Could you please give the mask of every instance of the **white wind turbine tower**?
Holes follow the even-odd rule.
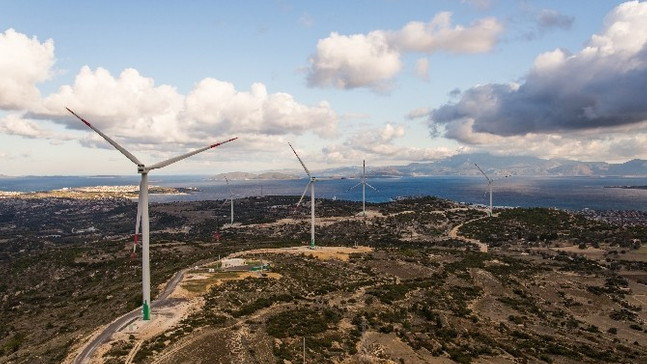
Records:
[[[213,144],[207,146],[179,156],[148,166],[139,161],[136,157],[87,121],[68,108],[66,109],[102,137],[131,161],[137,165],[137,170],[141,177],[138,202],[135,243],[141,222],[142,240],[142,293],[143,297],[142,306],[142,310],[143,320],[150,320],[151,301],[150,296],[150,264],[149,241],[149,221],[148,198],[148,172],[152,170],[162,168],[204,151],[232,141],[237,139],[237,137],[229,139],[225,141]]]
[[[301,203],[309,187],[310,187],[311,191],[311,239],[310,248],[315,250],[315,186],[315,182],[322,180],[328,180],[331,178],[318,178],[313,176],[309,171],[295,150],[290,143],[288,143],[290,147],[301,164],[310,179],[299,201],[296,206],[298,207]]]
[[[493,201],[492,194],[492,185],[494,181],[486,175],[484,171],[475,163],[474,164],[483,175],[484,175],[488,182],[489,190],[489,215],[491,218],[493,211],[493,204],[492,199]],[[509,175],[504,176],[504,178],[510,177],[509,176]]]
[[[225,175],[224,179],[225,178],[228,189],[230,196],[229,198],[230,202],[230,225],[233,225],[234,219],[234,195],[231,189],[229,181],[227,177]],[[225,202],[226,204],[226,199]]]
[[[371,188],[376,191],[377,191],[377,189],[366,182],[366,175],[365,160],[363,160],[363,166],[362,173],[361,182],[360,182],[349,189],[349,191],[360,185],[362,185],[362,204],[363,208],[362,213],[365,218],[366,215],[365,198],[366,192],[365,188],[367,186]]]

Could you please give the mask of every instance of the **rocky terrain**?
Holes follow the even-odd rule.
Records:
[[[646,304],[647,286],[647,232],[644,221],[623,222],[551,209],[505,209],[489,219],[483,210],[431,197],[404,199],[382,204],[368,204],[368,217],[357,216],[362,203],[317,200],[317,245],[351,249],[345,258],[311,253],[283,253],[276,248],[308,245],[310,237],[309,208],[294,212],[297,197],[272,197],[238,199],[235,225],[224,225],[229,208],[218,201],[151,204],[151,229],[153,286],[158,287],[180,269],[215,261],[230,254],[271,263],[271,271],[222,281],[227,272],[204,272],[208,284],[182,283],[187,293],[177,300],[198,303],[181,319],[158,334],[146,338],[135,331],[114,339],[95,361],[107,363],[298,363],[305,358],[312,363],[514,363],[647,362]],[[93,331],[141,304],[139,256],[131,257],[136,204],[127,199],[35,199],[0,198],[0,363],[58,363],[69,359],[86,342]],[[488,253],[479,252],[475,242],[488,244]]]

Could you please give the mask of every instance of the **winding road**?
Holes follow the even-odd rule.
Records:
[[[86,345],[80,352],[74,360],[73,364],[83,364],[90,363],[90,361],[97,349],[111,337],[115,333],[139,318],[141,314],[141,308],[137,308],[116,319],[90,341]],[[168,283],[165,289],[160,296],[151,303],[151,309],[157,308],[165,305],[169,302],[168,298],[175,289],[177,285],[182,279],[189,267],[176,273]]]
[[[490,216],[484,216],[486,217],[481,217],[464,222],[458,225],[451,229],[448,235],[451,238],[462,240],[469,243],[476,244],[481,252],[487,252],[488,248],[487,244],[481,242],[480,240],[468,238],[463,236],[458,235],[458,231],[464,224],[483,219]]]

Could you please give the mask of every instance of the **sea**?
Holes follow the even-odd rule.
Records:
[[[499,207],[549,207],[570,210],[630,210],[647,211],[647,177],[598,176],[594,177],[513,177],[492,182],[493,205]],[[489,187],[486,179],[481,176],[422,176],[394,178],[368,178],[367,183],[374,188],[366,187],[366,201],[380,203],[408,197],[433,196],[468,204],[489,205]],[[237,198],[268,195],[287,195],[302,196],[308,179],[284,180],[231,180],[229,185],[223,180],[213,180],[209,175],[150,175],[149,177],[150,185],[196,189],[188,194],[172,195],[150,195],[151,202],[162,202],[204,200],[221,200],[231,197]],[[26,192],[54,190],[69,187],[138,185],[139,175],[127,176],[46,176],[0,177],[0,190]],[[315,188],[316,197],[352,201],[362,201],[362,190],[361,179],[325,180],[317,182]],[[646,188],[626,188],[630,186]]]

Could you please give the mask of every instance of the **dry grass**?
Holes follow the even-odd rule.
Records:
[[[229,258],[232,258],[242,256],[264,254],[286,254],[307,255],[311,255],[316,258],[322,260],[337,259],[343,261],[348,261],[350,254],[357,253],[365,253],[372,252],[373,248],[364,246],[352,247],[316,247],[314,250],[307,246],[300,247],[283,248],[267,249],[256,249],[235,253],[230,255]]]
[[[215,285],[219,285],[226,281],[241,280],[250,277],[259,277],[261,273],[255,272],[216,272],[212,273],[191,273],[186,275],[180,286],[180,287],[188,293],[186,298],[195,297],[205,293],[211,287]],[[278,279],[282,276],[277,273],[266,273],[264,276],[272,278]]]

